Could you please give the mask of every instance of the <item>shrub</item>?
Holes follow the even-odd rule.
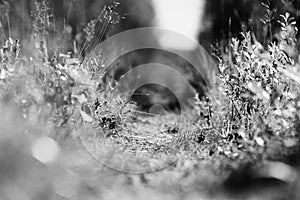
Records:
[[[292,57],[295,53],[296,49],[296,37],[297,33],[296,22],[287,12],[285,15],[280,15],[281,19],[278,21],[281,27],[278,41],[270,43],[265,47],[259,43],[251,32],[245,32],[241,33],[243,39],[232,38],[230,42],[230,46],[226,48],[224,53],[220,53],[220,50],[214,53],[218,60],[217,87],[220,93],[225,99],[214,100],[222,104],[216,106],[217,110],[211,109],[214,111],[210,119],[211,126],[218,129],[220,134],[226,137],[230,134],[238,134],[252,140],[255,140],[262,135],[283,135],[290,137],[295,137],[299,123],[299,74],[299,62]],[[199,99],[195,102],[201,103]]]

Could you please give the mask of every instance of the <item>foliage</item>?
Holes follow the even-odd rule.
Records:
[[[99,15],[96,19],[92,19],[83,30],[85,34],[85,42],[81,50],[80,55],[85,51],[89,51],[96,47],[96,45],[103,41],[111,28],[112,30],[116,25],[120,23],[121,20],[125,18],[125,17],[120,15],[118,12],[118,8],[120,4],[119,2],[113,2],[112,4],[104,6],[104,7]],[[96,33],[96,38],[95,36]]]
[[[42,2],[35,1],[35,10],[32,14],[33,20],[33,34],[36,44],[36,48],[39,50],[41,58],[44,59],[44,63],[48,61],[48,51],[47,40],[47,36],[49,33],[51,25],[51,21],[52,15],[50,11],[50,9],[46,0],[40,1]]]
[[[217,87],[222,99],[215,96],[209,99],[217,98],[218,105],[210,104],[217,109],[212,109],[213,113],[210,119],[211,129],[216,129],[220,135],[226,138],[231,135],[235,136],[235,140],[241,140],[244,144],[255,142],[257,145],[267,149],[278,139],[283,141],[285,147],[295,147],[298,141],[299,129],[299,71],[300,67],[297,60],[292,57],[295,53],[297,40],[296,41],[297,29],[295,19],[288,13],[280,16],[278,22],[281,27],[278,42],[272,42],[265,48],[256,40],[254,35],[250,32],[245,32],[241,33],[243,39],[232,38],[230,42],[230,46],[221,54],[216,51],[215,55],[219,61],[217,76]],[[202,101],[198,99],[196,102],[197,108]],[[286,141],[295,141],[287,144]]]
[[[279,153],[285,154],[285,150],[295,148],[298,144],[300,121],[300,67],[296,48],[297,40],[297,31],[295,19],[288,13],[281,15],[278,21],[281,28],[278,33],[278,42],[271,38],[267,46],[259,43],[252,32],[241,32],[241,39],[235,38],[230,38],[230,45],[223,51],[217,48],[215,55],[218,60],[218,68],[216,90],[203,97],[195,96],[195,108],[180,116],[174,115],[158,116],[137,111],[136,105],[127,98],[114,93],[115,81],[111,80],[104,82],[101,78],[106,71],[100,51],[93,55],[87,63],[81,64],[81,53],[88,48],[92,48],[94,43],[102,42],[109,29],[117,25],[122,18],[117,11],[118,3],[106,6],[101,12],[98,18],[90,21],[84,30],[85,36],[85,42],[79,55],[56,51],[50,54],[48,44],[49,33],[53,31],[52,15],[46,0],[35,3],[36,9],[32,14],[33,18],[33,32],[40,58],[25,58],[20,52],[21,45],[19,41],[8,38],[0,51],[0,93],[1,105],[15,107],[21,119],[30,125],[22,126],[27,131],[40,127],[44,127],[43,133],[55,138],[58,143],[69,141],[73,144],[77,142],[76,137],[90,137],[88,130],[93,129],[93,136],[101,137],[119,145],[125,151],[124,146],[131,151],[146,151],[153,157],[158,156],[157,152],[163,153],[167,157],[176,156],[177,160],[166,173],[179,174],[181,181],[188,177],[195,177],[191,172],[200,166],[201,160],[209,160],[219,171],[224,168],[217,167],[231,165],[236,168],[242,163],[264,159],[264,155],[270,153],[269,148],[276,142],[280,143]],[[272,35],[272,25],[276,19],[267,4],[263,4],[268,10],[263,20]],[[85,186],[90,193],[90,186],[80,180],[76,189]],[[96,172],[94,170],[88,178],[93,179]],[[95,36],[96,30],[100,28],[100,36]],[[185,183],[190,186],[198,180]],[[141,177],[143,184],[148,181]],[[88,171],[95,166],[90,164]],[[179,186],[184,188],[182,181]],[[68,156],[64,162],[69,162]],[[73,187],[72,191],[78,195]],[[123,161],[128,158],[122,157]],[[158,158],[156,162],[162,161]],[[69,184],[65,183],[64,188]]]

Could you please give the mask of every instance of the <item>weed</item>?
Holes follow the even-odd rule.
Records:
[[[40,2],[36,1],[35,4],[35,10],[36,11],[32,12],[33,22],[33,34],[35,41],[36,45],[35,45],[38,50],[40,53],[41,58],[44,62],[48,62],[48,55],[47,36],[49,33],[50,28],[51,24],[52,14],[51,14],[49,6],[46,0],[44,0]]]
[[[104,7],[97,18],[96,19],[92,19],[83,30],[85,34],[85,41],[79,55],[82,56],[83,54],[88,52],[94,49],[98,44],[104,40],[110,29],[113,29],[116,25],[120,23],[120,20],[124,19],[125,17],[120,15],[117,10],[120,4],[119,2],[113,2],[112,4],[104,6]],[[96,33],[96,38],[95,36]]]
[[[250,32],[241,33],[243,39],[232,38],[230,46],[227,50],[228,55],[220,54],[215,54],[219,60],[217,76],[218,80],[217,86],[223,99],[215,100],[222,103],[217,105],[221,111],[213,112],[211,119],[219,119],[217,120],[211,120],[210,126],[218,131],[220,135],[226,137],[236,134],[245,141],[253,141],[260,146],[266,147],[276,138],[293,138],[297,141],[298,132],[296,127],[299,122],[297,111],[297,107],[299,96],[299,80],[295,76],[291,76],[292,72],[298,74],[299,66],[291,56],[295,54],[296,36],[297,32],[296,23],[289,13],[280,16],[279,23],[281,27],[279,34],[279,39],[278,43],[272,42],[265,48],[257,49],[257,45],[252,42],[257,42]],[[264,20],[271,30],[270,24],[275,20],[270,10],[269,10],[266,15]],[[196,100],[197,108],[204,103],[198,99]],[[204,117],[201,111],[199,116]],[[271,8],[264,4],[267,9]],[[203,108],[199,110],[207,110]]]

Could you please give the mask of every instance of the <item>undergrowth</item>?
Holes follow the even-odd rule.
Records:
[[[221,47],[215,46],[213,53],[218,62],[217,81],[215,89],[205,97],[195,96],[195,104],[188,115],[184,114],[178,119],[177,115],[163,116],[157,116],[137,111],[136,105],[129,100],[113,93],[113,83],[101,82],[101,78],[105,73],[101,55],[96,54],[86,65],[82,65],[82,56],[93,48],[93,44],[103,41],[108,31],[119,23],[122,18],[117,11],[119,3],[114,3],[105,7],[100,13],[98,18],[90,21],[84,31],[85,42],[79,48],[76,44],[73,53],[61,52],[57,49],[49,49],[47,36],[53,31],[53,17],[46,1],[35,4],[36,10],[32,12],[33,20],[33,31],[38,57],[28,58],[22,56],[21,49],[22,42],[8,38],[0,51],[0,97],[2,104],[16,107],[23,119],[29,121],[31,125],[43,125],[47,127],[51,127],[52,135],[60,143],[71,138],[86,137],[86,130],[95,127],[96,132],[93,136],[101,139],[108,140],[131,152],[146,151],[154,156],[158,152],[170,155],[175,148],[177,157],[184,155],[197,160],[210,159],[220,165],[237,165],[236,163],[268,158],[275,159],[287,156],[298,147],[300,120],[300,66],[298,57],[295,58],[298,32],[295,19],[288,13],[282,14],[278,20],[280,27],[277,40],[270,39],[268,43],[262,44],[257,41],[253,32],[247,31],[241,33],[242,39],[230,38],[229,45]],[[274,19],[270,10],[268,10],[263,21],[270,30],[269,34],[273,36],[271,23]],[[101,35],[95,37],[95,32],[97,25]],[[224,162],[224,158],[237,161],[234,163]]]
[[[174,146],[186,144],[196,150],[202,146],[208,145],[215,151],[227,151],[224,144],[215,149],[216,144],[223,141],[253,143],[263,148],[275,138],[285,138],[286,146],[293,146],[298,143],[294,139],[298,137],[297,130],[299,122],[299,63],[290,55],[296,50],[297,36],[296,20],[288,13],[286,13],[277,20],[281,28],[277,34],[279,39],[275,42],[270,37],[270,42],[263,45],[257,41],[253,33],[245,31],[241,33],[242,39],[230,38],[229,46],[215,47],[213,52],[218,61],[216,92],[210,94],[204,99],[196,95],[193,115],[187,116],[173,128],[179,132],[177,139],[173,140]],[[67,135],[78,121],[89,123],[97,122],[99,126],[103,128],[107,137],[119,135],[128,130],[128,121],[132,121],[132,117],[137,118],[136,106],[130,101],[113,95],[113,83],[101,83],[101,78],[105,73],[101,55],[95,54],[86,65],[80,65],[82,53],[104,39],[109,29],[117,25],[122,18],[117,11],[119,3],[114,3],[103,8],[97,19],[91,20],[84,29],[85,41],[80,50],[75,50],[74,55],[49,49],[47,36],[53,29],[53,21],[54,17],[46,1],[42,1],[35,4],[36,9],[32,12],[33,22],[33,33],[36,43],[36,49],[39,53],[39,58],[25,58],[20,55],[20,41],[9,38],[1,50],[1,97],[3,102],[16,105],[20,107],[25,118],[32,117],[37,110],[45,117],[35,117],[40,120],[46,118],[58,128],[67,130]],[[267,3],[262,5],[266,8],[266,14],[262,20],[265,25],[269,27],[270,35],[273,35],[271,25],[274,21],[274,17]],[[100,32],[99,36],[95,37],[95,32],[97,25]]]

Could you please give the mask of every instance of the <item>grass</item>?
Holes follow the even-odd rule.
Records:
[[[0,52],[0,82],[1,116],[0,121],[1,131],[0,177],[2,184],[0,188],[0,194],[7,199],[117,199],[121,198],[134,199],[251,199],[297,198],[299,194],[292,187],[299,187],[294,179],[285,187],[271,187],[265,190],[261,187],[261,196],[254,192],[241,197],[233,196],[225,190],[224,184],[231,173],[244,167],[259,170],[265,162],[278,161],[287,163],[296,170],[299,147],[300,102],[299,93],[299,61],[295,59],[297,40],[297,32],[296,23],[289,13],[282,14],[278,20],[281,27],[278,33],[278,41],[273,41],[272,37],[264,44],[259,43],[252,32],[243,32],[241,39],[231,38],[226,46],[215,46],[212,53],[218,61],[217,83],[214,90],[203,99],[196,95],[193,107],[180,115],[172,113],[162,116],[138,111],[135,103],[124,97],[114,95],[113,90],[114,80],[103,82],[94,79],[95,75],[105,73],[99,66],[104,58],[96,54],[89,65],[81,65],[83,52],[91,47],[95,41],[101,42],[108,30],[119,23],[121,18],[117,11],[119,4],[115,3],[104,8],[97,19],[91,21],[84,30],[85,34],[85,41],[80,48],[75,44],[73,54],[49,48],[48,38],[53,30],[53,17],[45,0],[36,4],[36,9],[33,13],[33,30],[37,57],[23,57],[21,49],[22,41],[7,39]],[[50,163],[41,161],[31,152],[38,139],[46,137],[59,146],[44,143],[45,150],[40,147],[44,157],[55,156]],[[269,18],[264,20],[270,31],[269,35],[274,35],[270,23],[274,18]],[[95,36],[95,26],[100,26],[100,37]],[[59,147],[59,156],[51,154]],[[270,16],[270,9],[266,16]]]

